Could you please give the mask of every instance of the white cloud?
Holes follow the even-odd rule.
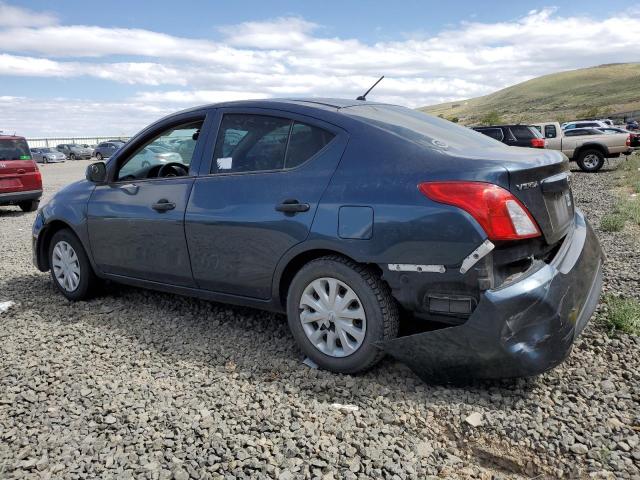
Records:
[[[634,8],[602,18],[562,17],[557,9],[532,10],[523,17],[503,22],[465,22],[430,35],[413,35],[402,40],[367,43],[357,39],[323,36],[323,27],[298,17],[284,17],[220,27],[221,40],[186,38],[142,29],[114,28],[86,25],[58,25],[52,15],[32,12],[0,3],[0,8],[12,14],[0,21],[0,75],[43,77],[87,77],[140,86],[141,91],[131,99],[116,99],[103,110],[116,112],[119,104],[130,122],[140,128],[148,118],[149,109],[163,111],[205,103],[243,98],[325,96],[354,98],[365,91],[380,74],[387,77],[370,95],[371,99],[416,106],[478,96],[542,74],[606,63],[640,60],[636,46],[640,33],[640,10]],[[86,109],[87,114],[106,116],[97,125],[107,126],[111,120],[98,109]],[[59,117],[60,130],[70,128],[68,117]],[[20,126],[22,116],[18,113],[13,119]]]
[[[12,6],[0,1],[0,27],[16,27],[29,26],[36,27],[54,24],[58,21],[55,15],[48,13],[36,12],[20,7]]]

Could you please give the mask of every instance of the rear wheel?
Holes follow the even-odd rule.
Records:
[[[596,172],[601,169],[604,164],[604,155],[598,150],[585,150],[580,153],[578,158],[577,163],[581,170],[588,172]]]
[[[103,157],[101,153],[96,153],[96,158],[98,161],[102,161]]]
[[[293,335],[303,352],[323,369],[339,373],[358,373],[369,369],[382,359],[384,353],[378,348],[377,343],[397,337],[399,321],[398,309],[388,287],[373,269],[338,256],[328,256],[311,261],[296,274],[289,289],[287,300],[288,322]]]
[[[46,164],[48,163],[48,161],[47,157],[43,157],[43,163]]]
[[[76,160],[76,158],[75,154],[71,153],[70,152],[69,159],[72,160]]]
[[[18,203],[18,205],[21,209],[22,211],[27,212],[32,212],[37,210],[39,204],[39,200],[29,200],[27,201],[23,201]]]
[[[68,229],[62,229],[55,233],[49,246],[49,264],[54,285],[69,300],[82,300],[90,297],[97,280],[82,244],[74,234]]]

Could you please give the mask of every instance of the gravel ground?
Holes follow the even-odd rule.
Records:
[[[108,286],[97,300],[72,304],[54,291],[48,275],[37,272],[31,264],[30,230],[34,214],[22,214],[17,208],[1,207],[0,212],[0,301],[11,300],[17,304],[0,317],[0,478],[283,478],[532,478],[640,478],[640,338],[621,334],[610,338],[598,322],[602,305],[566,363],[536,379],[482,383],[464,389],[425,385],[404,366],[389,359],[362,377],[339,376],[306,367],[282,316],[126,287]],[[608,258],[605,287],[608,291],[638,297],[640,254],[632,232],[606,233],[598,231]],[[595,225],[614,203],[614,161],[606,171],[590,175],[577,172],[573,175],[575,199]],[[47,196],[73,179],[81,178],[87,161],[42,166]]]

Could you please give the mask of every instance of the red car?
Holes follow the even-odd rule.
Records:
[[[42,195],[42,183],[41,174],[35,162],[32,158],[27,142],[23,137],[13,136],[0,136],[0,206],[7,205],[16,205],[26,212],[35,211],[38,207],[39,201]]]

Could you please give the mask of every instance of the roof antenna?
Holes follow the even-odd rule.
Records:
[[[366,101],[366,97],[377,85],[381,80],[385,78],[383,74],[368,90],[367,90],[365,94],[358,97],[357,98],[356,100],[361,101]]]

